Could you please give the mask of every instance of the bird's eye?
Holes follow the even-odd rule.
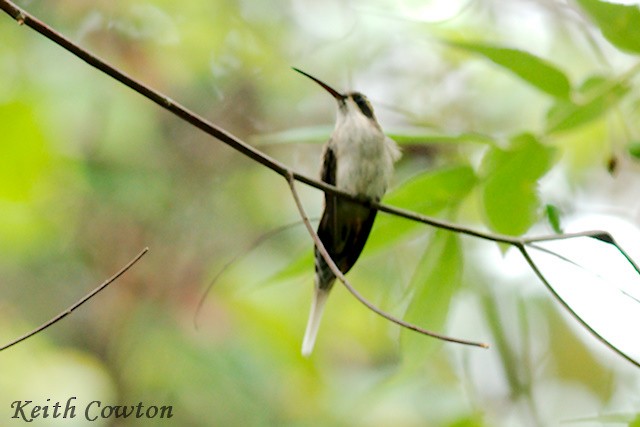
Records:
[[[373,118],[373,111],[371,106],[366,98],[362,95],[358,93],[357,93],[352,96],[354,101],[364,115],[369,118]]]

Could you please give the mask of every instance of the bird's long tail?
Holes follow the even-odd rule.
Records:
[[[302,356],[309,357],[313,350],[326,301],[329,295],[330,288],[322,288],[315,286],[313,299],[304,337],[302,347]]]

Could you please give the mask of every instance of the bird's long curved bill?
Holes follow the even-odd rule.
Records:
[[[293,67],[292,68],[293,70],[311,79],[321,86],[322,87],[328,92],[336,99],[338,100],[343,99],[346,97],[320,80],[301,70],[297,68]]]

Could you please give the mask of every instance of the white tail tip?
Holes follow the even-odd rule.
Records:
[[[306,357],[310,356],[313,350],[320,323],[329,291],[325,289],[320,289],[316,287],[315,290],[312,305],[307,324],[302,346],[302,355]]]

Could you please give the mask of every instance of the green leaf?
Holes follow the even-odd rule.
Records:
[[[427,171],[413,177],[388,195],[385,199],[386,203],[413,210],[426,215],[433,215],[448,206],[458,202],[469,193],[477,179],[472,168],[467,165],[462,165]]]
[[[458,234],[442,230],[438,230],[433,236],[420,261],[411,280],[412,298],[405,315],[406,320],[433,331],[443,333],[452,297],[460,287],[462,280],[462,273],[463,259]],[[405,361],[411,364],[426,360],[428,352],[433,350],[440,341],[419,335],[412,331],[406,330],[402,332],[401,340]]]
[[[33,111],[27,104],[16,102],[12,103],[0,104],[0,162],[0,251],[6,259],[10,253],[14,256],[24,255],[24,251],[42,251],[45,243],[51,238],[51,217],[40,213],[41,209],[35,208],[41,201],[42,195],[56,190],[56,186],[50,179],[55,160]]]
[[[492,137],[478,133],[464,133],[456,135],[447,135],[425,132],[420,129],[392,129],[385,133],[400,145],[411,144],[445,144],[468,143],[484,144],[493,145],[494,141]]]
[[[569,130],[590,122],[598,118],[608,111],[615,105],[629,92],[629,88],[626,83],[619,81],[611,81],[599,76],[594,76],[586,80],[579,90],[585,100],[581,102],[565,101],[561,100],[555,103],[550,109],[547,114],[547,133]]]
[[[625,5],[594,0],[578,0],[579,5],[587,12],[601,31],[603,35],[608,41],[621,50],[633,53],[640,53],[640,10],[637,5]]]
[[[560,209],[556,206],[548,203],[545,207],[545,212],[549,223],[555,232],[559,234],[563,233],[560,218],[561,214]]]
[[[554,150],[543,145],[532,134],[522,134],[512,138],[509,149],[493,148],[487,152],[482,161],[481,172],[484,178],[482,188],[482,203],[487,222],[490,228],[497,232],[510,235],[520,235],[526,232],[537,220],[537,214],[540,203],[536,190],[537,180],[547,172],[553,164]]]
[[[640,141],[635,140],[637,141],[631,141],[628,146],[627,150],[630,155],[636,159],[640,159]]]
[[[472,52],[482,55],[493,62],[505,68],[538,89],[555,97],[563,99],[568,99],[571,91],[571,84],[568,78],[563,72],[550,62],[525,51],[509,48],[476,43],[454,42],[447,42],[451,45]]]
[[[51,157],[43,135],[31,109],[25,105],[20,103],[0,105],[0,116],[2,120],[2,142],[0,146],[0,200],[21,201],[27,201],[32,195],[32,191],[40,178],[44,175],[49,165]]]
[[[414,177],[392,192],[383,201],[384,203],[410,210],[425,215],[433,215],[458,204],[467,196],[477,183],[477,178],[472,168],[466,165],[445,168],[425,172]],[[386,247],[391,243],[399,240],[418,227],[425,227],[412,221],[400,220],[383,214],[379,214],[366,247],[368,249]]]
[[[540,301],[531,301],[532,304],[543,304],[536,307],[540,314],[545,320],[548,332],[548,339],[550,344],[547,356],[550,363],[558,369],[558,378],[564,381],[578,383],[595,396],[605,401],[611,398],[612,390],[601,385],[609,378],[608,365],[599,363],[591,347],[579,335],[576,330],[566,317],[551,304]]]
[[[434,133],[432,130],[421,127],[404,127],[393,129],[386,129],[386,135],[401,145],[410,144],[437,144],[468,143],[493,144],[494,140],[489,136],[473,132],[454,135],[449,135]],[[333,126],[310,126],[306,127],[294,128],[280,132],[261,134],[252,136],[250,140],[252,144],[257,145],[295,144],[306,143],[325,143],[329,138],[333,129]]]
[[[329,138],[333,129],[333,126],[308,126],[304,127],[294,128],[278,132],[255,135],[251,137],[250,142],[254,145],[265,145],[309,143],[325,143]]]
[[[276,272],[265,280],[269,282],[278,282],[290,279],[299,276],[307,275],[311,278],[314,270],[314,261],[313,242],[309,239],[308,249],[299,251],[297,256],[292,258],[291,262],[286,265],[283,269]]]

